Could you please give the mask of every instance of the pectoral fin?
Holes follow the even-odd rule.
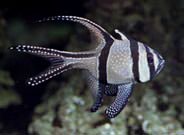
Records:
[[[107,108],[105,112],[106,114],[109,118],[113,118],[117,116],[123,109],[126,105],[130,96],[132,92],[133,86],[132,84],[123,84],[125,85],[120,85],[118,86],[118,90],[117,95],[113,103]]]

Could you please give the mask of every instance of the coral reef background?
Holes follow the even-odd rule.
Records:
[[[73,1],[70,0],[66,1],[57,1],[52,3],[52,8],[45,7],[23,8],[1,8],[0,11],[0,135],[83,135],[180,135],[184,134],[184,54],[184,1],[180,0],[164,0],[160,1],[144,0],[139,1],[135,0],[81,0]],[[116,28],[128,35],[136,39],[146,43],[160,52],[166,60],[166,64],[164,69],[160,75],[153,81],[145,84],[137,84],[130,101],[124,110],[119,116],[111,120],[107,119],[104,114],[104,109],[109,102],[109,97],[105,99],[103,107],[96,113],[91,113],[89,110],[93,100],[90,92],[80,70],[70,71],[52,79],[38,86],[34,87],[27,86],[25,82],[28,78],[35,75],[47,67],[50,64],[44,59],[34,56],[12,52],[7,48],[20,44],[34,45],[52,48],[60,50],[77,51],[89,50],[96,47],[90,41],[88,31],[82,26],[74,23],[58,22],[53,22],[41,24],[33,23],[38,19],[54,15],[74,15],[88,18],[99,24],[106,29],[116,37],[114,30]]]

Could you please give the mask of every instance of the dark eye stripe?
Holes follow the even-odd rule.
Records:
[[[133,71],[134,77],[137,82],[140,82],[139,75],[139,68],[138,64],[139,60],[139,53],[138,46],[138,42],[132,39],[129,39],[130,43],[130,47],[132,59],[133,59]]]
[[[154,62],[153,58],[151,54],[148,54],[147,58],[148,62],[148,63],[153,64],[154,64]]]
[[[144,45],[146,49],[147,59],[150,72],[150,80],[153,79],[155,73],[155,69],[154,60],[153,60],[153,64],[151,63],[149,63],[149,57],[152,57],[153,58],[153,54],[152,53],[146,45]]]

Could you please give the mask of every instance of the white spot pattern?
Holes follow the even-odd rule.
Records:
[[[40,47],[36,46],[22,45],[18,45],[18,46],[14,48],[14,47],[9,48],[12,50],[14,50],[14,49],[20,52],[25,52],[37,55],[44,57],[55,56],[62,57],[63,59],[62,53],[64,52],[56,50],[47,48]]]
[[[36,55],[41,56],[47,59],[51,62],[51,67],[48,68],[48,69],[37,76],[30,78],[27,83],[32,86],[35,86],[52,78],[53,77],[58,75],[70,69],[75,68],[79,68],[86,69],[90,70],[92,74],[96,76],[96,56],[94,57],[82,58],[78,58],[68,57],[68,56],[72,55],[71,56],[80,54],[90,54],[94,52],[79,52],[81,53],[75,52],[70,52],[60,51],[52,49],[34,46],[24,45],[19,45],[16,47],[12,47],[9,49],[13,50],[16,50],[20,52],[24,52]],[[67,55],[67,57],[64,57],[63,55]]]
[[[110,47],[109,55],[107,61],[107,79],[108,83],[113,84],[117,84],[128,83],[132,81],[133,79],[132,67],[133,63],[132,61],[130,48],[129,41],[127,40],[115,40],[111,48]]]
[[[42,73],[37,77],[33,77],[32,81],[30,78],[29,81],[27,83],[32,86],[35,86],[48,80],[66,71],[70,69],[70,68],[62,70],[61,66],[60,68],[56,69],[58,70],[52,71],[48,71],[51,69],[44,71],[46,72]]]
[[[104,47],[106,42],[104,37],[102,33],[103,32],[107,33],[107,31],[97,24],[85,18],[73,16],[53,16],[51,17],[45,18],[41,20],[37,21],[39,22],[54,21],[54,20],[58,21],[62,20],[61,21],[63,20],[77,22],[83,25],[88,28],[88,30],[96,37],[95,41],[96,40],[98,45],[97,50],[99,50],[100,48],[100,50]],[[113,37],[109,34],[112,39],[114,39],[114,37]]]

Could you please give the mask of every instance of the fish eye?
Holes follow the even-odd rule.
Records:
[[[153,64],[154,61],[152,55],[150,54],[148,54],[148,63]]]

